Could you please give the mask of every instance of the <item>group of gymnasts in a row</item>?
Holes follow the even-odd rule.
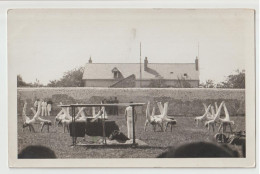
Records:
[[[35,132],[34,126],[32,126],[36,123],[40,123],[42,125],[41,128],[41,132],[46,125],[49,133],[49,126],[53,124],[52,123],[51,120],[41,118],[41,114],[45,108],[43,107],[45,102],[44,100],[37,100],[37,105],[35,104],[33,105],[38,107],[36,108],[32,107],[30,108],[33,113],[33,117],[31,120],[26,113],[27,106],[27,102],[24,103],[22,116],[23,122],[23,128],[28,127],[29,127],[29,130]],[[61,111],[59,112],[55,118],[55,120],[54,125],[63,124],[64,132],[67,128],[69,132],[69,125],[72,121],[72,116],[70,115],[69,108],[62,107]],[[90,120],[93,122],[99,118],[107,118],[107,114],[105,109],[103,106],[96,114],[95,107],[93,107],[92,110],[92,118],[94,119]],[[78,112],[74,119],[77,121],[86,121],[86,116],[84,111],[85,107],[78,107]]]
[[[27,104],[25,101],[22,114],[23,120],[23,128],[28,127],[29,127],[29,130],[35,132],[35,130],[33,125],[37,122],[38,122],[42,125],[41,127],[41,131],[43,130],[44,126],[47,126],[48,133],[49,131],[49,126],[53,124],[52,123],[51,120],[44,119],[40,117],[43,109],[42,105],[43,105],[44,101],[42,100],[38,100],[37,103],[37,109],[31,108],[32,111],[34,115],[32,119],[29,118],[26,113]],[[61,108],[61,110],[60,111],[55,118],[54,124],[55,126],[62,125],[63,127],[63,131],[65,132],[67,128],[68,133],[69,131],[69,125],[72,121],[72,117],[70,114],[69,107],[63,107],[61,102],[60,104]],[[125,117],[127,124],[128,134],[128,138],[132,138],[133,137],[132,133],[133,131],[132,108],[133,107],[129,106],[125,109]],[[91,118],[91,122],[93,122],[100,118],[101,118],[107,119],[107,108],[103,107],[96,113],[96,108],[92,106],[92,116],[87,116],[90,117]],[[84,122],[88,119],[87,118],[84,111],[85,107],[77,107],[78,111],[75,117],[75,121],[78,122]],[[135,111],[134,115],[135,123],[137,120],[137,115]],[[104,100],[100,103],[104,104]]]

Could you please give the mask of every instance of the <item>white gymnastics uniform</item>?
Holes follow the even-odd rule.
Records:
[[[41,116],[46,116],[47,114],[47,107],[46,109],[47,103],[46,102],[42,102],[41,107],[42,105],[42,112]]]
[[[44,104],[45,114],[46,117],[48,115],[47,108],[47,102],[45,100]]]
[[[128,106],[125,111],[125,115],[127,120],[127,124],[128,136],[129,139],[133,139],[133,127],[132,112],[132,107],[130,106]],[[137,120],[137,116],[135,112],[134,115],[135,123]]]
[[[51,104],[47,104],[47,112],[48,116],[50,116],[51,108]]]

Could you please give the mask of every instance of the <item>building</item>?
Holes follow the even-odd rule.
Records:
[[[148,63],[148,58],[146,57],[144,61],[141,65],[141,74],[140,71],[140,63],[92,63],[91,56],[89,60],[84,69],[83,79],[84,81],[84,86],[89,87],[141,87],[199,87],[199,62],[197,57],[194,63]]]

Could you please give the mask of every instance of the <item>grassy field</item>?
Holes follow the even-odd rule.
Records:
[[[18,150],[19,152],[28,145],[41,145],[46,146],[54,150],[58,158],[154,158],[172,146],[176,147],[185,143],[201,141],[214,142],[214,136],[217,132],[208,131],[206,127],[202,126],[198,127],[195,124],[193,117],[176,117],[177,123],[174,127],[171,133],[169,128],[167,132],[157,132],[153,132],[150,125],[145,133],[143,129],[144,128],[145,116],[139,116],[136,126],[136,137],[141,140],[147,143],[150,147],[142,148],[126,148],[119,147],[107,148],[103,147],[95,148],[88,148],[80,146],[74,147],[75,148],[70,147],[72,140],[68,133],[63,133],[62,127],[50,126],[50,131],[48,134],[46,128],[41,134],[40,129],[40,125],[35,125],[36,133],[30,133],[27,127],[22,133],[22,120],[20,116],[18,116]],[[115,120],[118,125],[119,125],[120,131],[127,135],[126,121],[122,115],[120,116],[110,116],[109,119]],[[236,131],[245,130],[245,117],[231,117],[231,120],[234,120],[236,124],[232,127]],[[95,141],[102,137],[92,137],[86,136],[86,140]],[[241,148],[238,146],[231,147],[235,149],[241,153]],[[54,120],[54,115],[46,118],[49,119]]]

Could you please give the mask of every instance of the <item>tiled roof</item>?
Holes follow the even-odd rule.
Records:
[[[84,80],[89,79],[113,79],[114,77],[112,71],[115,67],[116,68],[120,71],[124,78],[125,78],[133,74],[136,76],[136,79],[140,79],[140,64],[138,63],[87,63],[84,70],[83,78]],[[196,71],[195,67],[195,63],[148,63],[148,67],[151,71],[156,72],[163,78],[166,79],[176,80],[181,78],[184,77],[184,74],[188,74],[186,79],[193,80],[199,80],[199,71]],[[156,77],[155,73],[150,73],[146,71],[144,71],[144,64],[141,64],[142,70],[142,79],[150,79],[159,78],[157,77]]]

